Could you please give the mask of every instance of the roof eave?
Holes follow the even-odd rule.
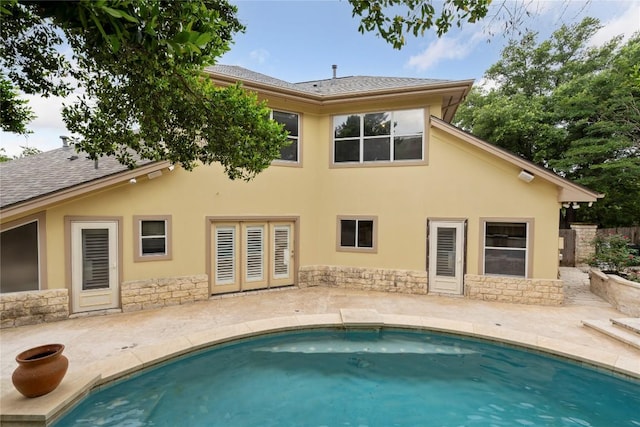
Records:
[[[222,85],[229,85],[241,82],[245,88],[266,95],[284,96],[318,106],[326,106],[340,103],[359,102],[369,99],[375,99],[395,97],[402,95],[441,95],[452,94],[447,100],[443,98],[443,116],[447,122],[451,121],[459,105],[470,91],[475,80],[450,81],[439,83],[424,85],[361,91],[337,94],[316,94],[301,90],[297,90],[276,86],[247,79],[243,79],[225,74],[221,74],[206,70],[206,72],[215,83]],[[459,93],[458,97],[452,95]]]
[[[118,172],[49,193],[5,206],[0,208],[0,220],[4,220],[31,212],[45,209],[54,204],[60,203],[76,197],[120,183],[128,182],[132,178],[136,178],[166,168],[170,165],[170,161],[162,161],[141,166],[131,170],[126,170]]]

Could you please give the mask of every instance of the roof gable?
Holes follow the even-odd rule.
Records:
[[[581,185],[562,177],[547,169],[488,142],[476,137],[469,133],[436,117],[431,116],[431,126],[441,130],[470,144],[492,155],[502,159],[522,169],[535,177],[538,177],[555,185],[559,188],[558,197],[558,202],[595,202],[599,198],[605,197],[604,195],[593,191]]]

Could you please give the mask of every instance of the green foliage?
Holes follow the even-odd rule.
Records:
[[[604,271],[619,272],[630,266],[640,265],[640,257],[633,255],[629,248],[630,241],[628,237],[618,234],[599,236],[593,242],[595,246],[595,255],[589,264],[598,267]]]
[[[6,151],[4,148],[0,148],[0,162],[5,162],[11,160],[11,158],[10,157],[6,155]]]
[[[76,145],[93,159],[106,155],[113,155],[132,168],[137,157],[155,160],[168,160],[190,169],[200,163],[220,162],[230,178],[250,179],[269,165],[287,142],[286,132],[269,118],[269,112],[265,105],[238,86],[216,88],[201,71],[228,50],[233,34],[245,30],[235,16],[236,8],[225,1],[189,0],[170,2],[159,0],[82,0],[71,2],[25,2],[12,0],[3,4],[3,17],[0,65],[10,70],[9,77],[18,88],[28,93],[63,95],[71,89],[63,78],[71,75],[83,90],[78,102],[64,107],[63,117],[68,129],[82,137]],[[59,52],[62,41],[62,34],[73,52],[74,68]]]
[[[473,23],[479,21],[487,15],[491,0],[447,0],[441,1],[425,0],[348,0],[352,7],[352,17],[358,16],[361,20],[358,30],[362,33],[374,31],[396,49],[400,49],[405,43],[405,34],[412,34],[416,36],[422,36],[425,31],[435,27],[438,36],[445,34],[454,24],[458,27],[462,26],[464,22]],[[399,11],[395,14],[389,11]]]
[[[501,59],[486,72],[485,77],[498,85],[490,91],[474,89],[457,112],[456,123],[476,135],[538,164],[550,168],[559,174],[607,195],[592,207],[575,212],[579,221],[597,223],[604,227],[626,226],[640,224],[640,116],[638,74],[640,59],[640,35],[635,35],[623,45],[618,37],[599,47],[590,47],[587,42],[601,26],[594,18],[587,18],[577,25],[560,27],[549,40],[538,43],[534,33],[527,33],[519,40],[512,40],[503,51]]]
[[[26,123],[30,122],[34,118],[34,114],[27,105],[28,101],[19,98],[10,81],[0,72],[0,127],[3,131],[21,134],[29,133],[26,127]]]
[[[14,158],[21,158],[30,156],[42,153],[42,150],[39,149],[35,147],[23,146],[19,146],[22,150],[21,154],[17,156],[14,156]]]

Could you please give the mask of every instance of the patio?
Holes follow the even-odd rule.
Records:
[[[640,378],[640,351],[583,326],[580,321],[588,319],[606,319],[622,316],[607,303],[589,292],[585,274],[576,269],[562,268],[566,299],[564,306],[539,306],[477,301],[461,298],[356,291],[347,289],[318,287],[302,289],[290,288],[218,297],[203,302],[154,310],[81,317],[53,323],[0,330],[1,410],[5,423],[9,414],[47,414],[46,409],[63,407],[79,390],[155,362],[219,340],[235,336],[246,336],[262,331],[299,328],[308,325],[414,325],[422,328],[440,330],[496,339],[576,357],[604,367],[614,368]],[[66,345],[65,353],[70,362],[68,373],[58,389],[46,396],[30,400],[18,395],[11,383],[11,375],[16,366],[15,355],[29,347],[54,342]]]

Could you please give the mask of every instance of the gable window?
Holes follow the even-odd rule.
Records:
[[[529,242],[529,222],[490,222],[488,221],[484,223],[484,274],[512,276],[523,277],[527,276]]]
[[[290,143],[288,146],[281,148],[279,160],[289,162],[299,162],[299,115],[295,113],[277,111],[273,110],[272,113],[272,119],[277,122],[284,125],[284,129],[288,132],[288,139]]]
[[[141,261],[166,260],[171,259],[171,248],[170,244],[171,226],[171,216],[134,216],[135,230],[135,244],[134,261]]]
[[[334,116],[333,120],[334,138],[334,152],[333,159],[334,163],[360,163],[381,162],[420,161],[424,159],[424,110],[420,109]]]
[[[376,232],[376,217],[358,217],[342,216],[338,218],[337,249],[341,251],[360,251],[371,252],[376,250],[376,243],[377,239]]]

